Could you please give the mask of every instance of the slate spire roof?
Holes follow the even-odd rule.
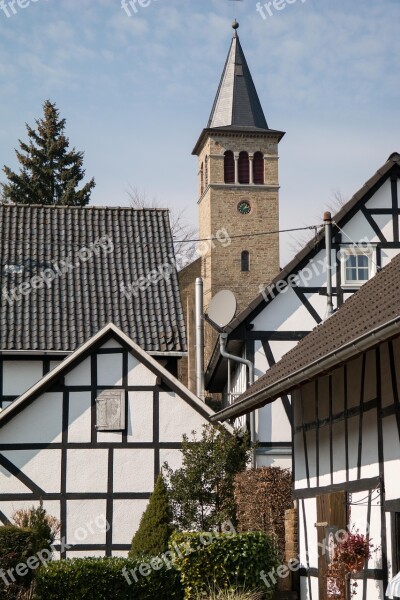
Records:
[[[174,250],[168,210],[96,207],[0,205],[0,351],[73,351],[111,321],[144,350],[148,352],[186,352],[185,327],[177,272],[174,266]]]
[[[228,127],[233,128],[241,127],[269,130],[268,125],[242,48],[236,28],[215,100],[207,127],[212,128]]]

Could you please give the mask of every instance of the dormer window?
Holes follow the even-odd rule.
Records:
[[[367,249],[355,248],[351,248],[342,250],[342,278],[344,286],[353,287],[359,287],[367,281],[374,275],[376,270],[373,258],[373,250],[368,248]]]

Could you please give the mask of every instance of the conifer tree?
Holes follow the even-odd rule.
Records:
[[[146,510],[142,516],[139,527],[132,540],[131,549],[129,553],[130,558],[136,558],[144,556],[157,556],[168,550],[168,542],[173,530],[172,524],[172,513],[170,507],[167,489],[161,473],[158,478],[153,492],[151,496]]]
[[[18,160],[21,165],[20,173],[15,173],[5,165],[3,169],[9,182],[2,184],[2,200],[7,203],[84,206],[89,202],[91,191],[96,184],[93,178],[78,191],[77,187],[86,174],[83,168],[84,153],[69,149],[69,140],[64,134],[66,120],[59,117],[59,111],[54,103],[48,100],[43,103],[43,118],[36,120],[36,130],[26,124],[29,140],[28,144],[19,140],[20,150],[15,149]]]

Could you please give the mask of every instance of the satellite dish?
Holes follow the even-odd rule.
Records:
[[[229,290],[222,290],[213,297],[208,308],[207,315],[208,319],[219,328],[223,328],[231,322],[235,315],[237,307],[237,302],[234,294]]]

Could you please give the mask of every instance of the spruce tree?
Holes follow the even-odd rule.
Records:
[[[89,201],[91,191],[96,184],[93,178],[78,191],[77,187],[86,174],[83,168],[84,153],[73,148],[69,151],[69,140],[64,134],[66,120],[59,117],[59,111],[54,103],[48,100],[43,103],[43,118],[36,120],[36,130],[26,124],[29,142],[25,143],[19,140],[20,150],[15,149],[18,160],[21,165],[20,173],[15,173],[5,165],[3,169],[8,179],[7,183],[2,184],[2,200],[7,203],[85,206]]]
[[[153,492],[150,498],[149,503],[141,519],[139,527],[132,540],[131,549],[129,553],[129,558],[136,558],[144,556],[157,556],[168,550],[168,542],[173,530],[172,524],[172,513],[170,507],[167,489],[162,475],[159,475]]]

